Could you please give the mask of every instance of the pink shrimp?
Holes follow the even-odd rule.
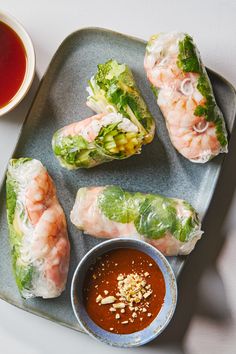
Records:
[[[196,116],[194,112],[197,106],[197,102],[192,98],[180,97],[177,102],[172,102],[172,104],[166,104],[160,103],[160,107],[166,118],[166,124],[172,144],[183,156],[193,161],[203,160],[205,156],[207,159],[209,155],[217,155],[220,148],[220,144],[217,137],[215,123],[206,121],[204,117]]]
[[[43,213],[51,203],[52,199],[55,194],[55,188],[53,183],[51,179],[46,170],[41,170],[39,174],[35,176],[29,185],[26,191],[26,208],[30,219],[33,225],[36,224]]]
[[[67,271],[68,273],[70,245],[69,247],[65,216],[62,209],[55,198],[50,207],[45,210],[37,224],[34,231],[34,240],[32,244],[32,255],[34,259],[45,259],[44,270],[46,277],[54,283],[56,287],[61,288],[65,286]]]
[[[31,241],[30,256],[34,262],[42,262],[41,271],[47,281],[52,282],[54,289],[53,294],[60,294],[65,286],[69,264],[70,245],[68,238],[66,221],[64,213],[58,201],[54,184],[51,178],[44,167],[38,162],[40,165],[35,176],[30,183],[26,191],[25,206],[30,220],[34,228]]]
[[[97,131],[96,131],[92,128],[94,128],[93,122],[98,121],[99,121],[103,118],[106,113],[101,113],[85,119],[78,122],[76,122],[66,126],[60,130],[62,136],[74,136],[78,135],[84,131],[85,131],[86,136],[86,140],[90,142],[94,141],[97,135]]]
[[[185,76],[181,70],[180,70],[176,64],[177,59],[176,55],[170,58],[163,58],[165,59],[159,58],[159,59],[155,61],[152,56],[146,56],[144,62],[144,67],[146,71],[149,81],[156,87],[160,88],[169,87],[173,87],[178,81],[182,80],[186,77]]]
[[[75,204],[71,212],[71,220],[78,228],[83,229],[85,233],[93,235],[97,237],[106,238],[110,238],[123,237],[131,235],[137,235],[137,231],[132,223],[118,223],[109,219],[103,214],[101,212],[97,204],[98,197],[105,187],[93,187],[89,188],[81,188],[78,193],[76,199]]]

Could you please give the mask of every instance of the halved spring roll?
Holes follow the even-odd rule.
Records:
[[[71,220],[73,224],[86,233],[96,237],[105,238],[132,237],[131,238],[142,239],[151,244],[167,256],[189,254],[193,249],[196,243],[201,237],[202,234],[200,221],[196,212],[190,204],[183,200],[163,197],[159,195],[136,193],[130,193],[117,186],[108,186],[104,187],[91,187],[79,189],[77,195],[74,206],[71,212]]]
[[[112,113],[102,113],[64,127],[56,132],[53,137],[52,144],[53,150],[61,165],[67,169],[88,168],[93,167],[102,163],[117,159],[119,160],[127,158],[135,154],[140,153],[144,137],[135,124],[131,121],[120,114],[114,112]]]
[[[53,298],[59,296],[64,289],[66,284],[69,263],[70,251],[70,247],[65,216],[56,196],[56,190],[53,181],[39,160],[27,158],[11,159],[8,166],[6,186],[7,194],[7,215],[12,258],[13,269],[17,285],[23,298],[39,297],[48,298]]]
[[[171,141],[175,148],[185,157],[193,162],[202,163],[206,162],[220,153],[227,152],[227,135],[223,115],[216,103],[212,87],[205,68],[201,60],[199,52],[192,39],[189,35],[184,33],[171,32],[169,33],[162,33],[152,36],[147,45],[144,65],[148,78],[152,85],[153,90],[157,97],[157,102],[165,118],[167,127]]]
[[[90,79],[87,90],[89,94],[87,98],[87,105],[97,113],[108,112],[118,112],[135,124],[140,132],[144,137],[144,143],[149,143],[153,140],[155,129],[155,122],[136,84],[132,73],[129,67],[125,64],[120,64],[115,60],[112,59],[103,64],[99,64],[97,73]]]

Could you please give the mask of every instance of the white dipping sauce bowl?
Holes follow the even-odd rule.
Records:
[[[25,96],[30,88],[33,81],[34,76],[35,72],[35,54],[33,46],[31,39],[28,34],[24,28],[14,17],[9,14],[5,12],[0,11],[0,22],[2,22],[9,26],[19,37],[21,40],[25,49],[26,57],[26,69],[24,78],[22,83],[15,95],[12,98],[6,105],[0,108],[0,116],[4,115],[13,109]]]

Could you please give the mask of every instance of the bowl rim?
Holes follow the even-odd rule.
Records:
[[[125,237],[123,238],[110,239],[100,243],[96,245],[85,254],[78,264],[74,272],[71,283],[71,292],[70,290],[72,308],[75,316],[79,324],[83,330],[93,338],[98,341],[103,342],[112,346],[123,348],[127,348],[136,347],[143,345],[151,341],[161,334],[167,326],[171,320],[174,314],[176,308],[177,302],[178,293],[176,277],[172,268],[166,257],[157,249],[152,245],[142,240],[137,239],[133,239],[129,237]],[[169,280],[169,285],[172,292],[172,302],[170,306],[170,312],[161,326],[159,330],[143,339],[138,342],[129,342],[128,344],[124,343],[110,342],[104,337],[94,335],[93,331],[86,327],[81,319],[76,308],[75,299],[79,297],[76,296],[76,280],[80,269],[83,264],[87,262],[92,254],[97,251],[101,251],[105,248],[111,244],[114,244],[110,250],[116,249],[118,245],[123,243],[125,248],[126,242],[135,244],[140,246],[145,245],[144,250],[140,250],[147,254],[145,248],[149,249],[154,252],[156,257],[159,257],[159,259],[167,270],[167,276],[163,274],[165,282],[167,285],[166,276]],[[134,333],[128,334],[119,334],[111,333],[111,335],[119,337],[132,335]],[[136,334],[140,333],[147,328],[152,324],[150,324],[145,328],[141,331],[133,332]],[[88,316],[91,320],[97,327],[101,328],[94,321]],[[157,319],[161,311],[161,309],[156,317],[152,320],[154,321]],[[104,250],[104,253],[109,252],[108,250]],[[129,244],[126,248],[130,248]],[[103,330],[106,332],[110,334],[110,332]],[[157,263],[155,259],[152,260]]]
[[[26,68],[24,78],[18,90],[8,103],[0,108],[0,118],[7,113],[14,109],[23,99],[29,90],[32,84],[35,75],[36,59],[35,52],[32,40],[28,33],[22,24],[12,15],[6,11],[0,10],[0,22],[2,22],[12,29],[16,33],[20,39],[24,47],[26,54]]]

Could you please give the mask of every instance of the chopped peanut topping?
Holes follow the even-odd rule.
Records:
[[[101,295],[99,294],[96,299],[97,304],[99,302],[103,299]]]
[[[121,309],[125,308],[125,303],[116,303],[112,305],[114,306],[113,307],[117,309]]]
[[[113,307],[112,306],[109,310],[109,311],[114,312],[116,312],[116,309]]]
[[[151,295],[152,291],[150,290],[148,291],[144,294],[144,298],[146,299],[147,298]]]
[[[108,296],[106,297],[101,300],[101,304],[110,304],[115,302],[116,300],[117,299],[113,296]]]
[[[151,293],[152,292],[151,290],[147,291],[146,287],[147,285],[146,280],[140,275],[136,273],[132,273],[125,276],[121,274],[117,277],[119,293],[122,299],[127,303],[129,307],[133,307],[133,304],[137,304],[140,303],[143,298],[147,298]],[[145,271],[144,276],[148,276],[149,274],[150,273],[146,272]]]

